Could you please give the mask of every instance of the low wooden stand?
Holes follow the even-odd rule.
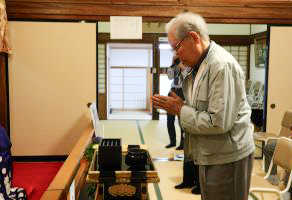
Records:
[[[140,171],[132,170],[125,162],[125,157],[127,153],[127,145],[122,145],[122,165],[120,171],[99,171],[99,168],[97,160],[98,154],[98,144],[94,148],[96,149],[92,160],[86,180],[87,183],[95,183],[99,184],[99,188],[102,188],[102,191],[99,191],[103,199],[110,200],[124,200],[122,199],[147,200],[148,198],[148,183],[157,183],[160,181],[156,170],[153,162],[150,156],[149,152],[147,152],[148,157],[147,162],[145,166],[145,170],[138,170]],[[146,145],[140,145],[140,149],[147,149]]]

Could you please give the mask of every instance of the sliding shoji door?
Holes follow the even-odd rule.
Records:
[[[268,84],[267,109],[266,132],[277,132],[281,123],[283,115],[286,110],[292,110],[292,81],[291,77],[292,71],[292,58],[291,54],[292,48],[292,27],[284,26],[271,26],[270,31],[269,69],[268,74]]]
[[[68,155],[79,138],[83,130],[89,123],[90,116],[86,103],[96,100],[96,23],[63,23],[59,22],[55,23],[47,22],[9,22],[9,28],[11,35],[11,40],[13,49],[13,53],[9,58],[9,74],[10,116],[12,148],[12,152],[14,156],[35,156],[58,155]]]

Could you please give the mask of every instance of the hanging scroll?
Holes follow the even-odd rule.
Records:
[[[5,1],[1,0],[0,1],[0,53],[3,52],[8,53],[12,53],[11,46],[9,38],[8,29],[7,15],[6,12]]]

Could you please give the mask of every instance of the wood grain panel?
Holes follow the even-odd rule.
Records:
[[[192,3],[191,6],[177,5],[172,6],[162,5],[138,5],[138,3],[132,2],[134,4],[112,4],[112,5],[92,3],[78,3],[80,2],[69,3],[65,0],[62,2],[40,2],[38,3],[29,1],[24,3],[23,1],[7,0],[7,11],[9,19],[15,19],[19,18],[26,19],[65,19],[88,20],[108,20],[108,16],[143,16],[144,22],[147,18],[151,18],[156,21],[167,20],[177,14],[182,10],[186,8],[191,11],[201,14],[208,22],[245,23],[292,23],[292,2],[280,3],[276,5],[270,3],[265,4],[242,3],[238,1],[232,3],[223,2],[222,6],[217,6],[213,4],[214,0],[209,0],[203,5],[196,3]]]
[[[226,6],[230,7],[239,6],[250,6],[252,7],[275,6],[275,5],[282,6],[280,5],[285,6],[290,2],[287,0],[210,0],[206,1],[200,0],[191,0],[187,2],[189,2],[198,5],[220,6]]]
[[[144,5],[174,5],[179,3],[179,0],[112,0],[112,4],[118,3],[125,4]]]
[[[99,95],[98,93],[98,111],[99,119],[102,120],[106,120],[107,118],[107,107],[106,94],[104,94],[100,93]]]
[[[6,58],[5,53],[0,53],[0,123],[7,131],[7,114],[8,110],[7,97],[7,80],[6,73],[7,75],[6,68]]]
[[[146,4],[150,5],[157,4],[175,4],[179,3],[179,0],[81,0],[53,0],[55,1],[47,0],[28,0],[30,1],[24,0],[10,0],[10,2],[33,2],[38,3],[42,2],[55,3],[71,3],[88,4],[86,3],[95,4],[135,4],[146,5]]]
[[[243,2],[250,3],[264,3],[268,4],[272,3],[276,3],[276,4],[289,2],[289,0],[242,0]],[[231,1],[233,0],[229,0]]]
[[[62,200],[66,199],[65,194],[66,193],[62,190],[49,190],[45,191],[41,198],[43,200],[52,200],[50,199],[58,200]]]
[[[29,2],[34,3],[44,3],[42,2],[53,3],[57,4],[60,3],[71,3],[75,4],[73,3],[85,4],[89,3],[94,4],[111,4],[111,1],[109,0],[81,0],[83,1],[79,0],[52,0],[54,1],[50,0],[6,0],[6,3],[10,2],[25,3]]]
[[[210,39],[214,41],[218,44],[221,45],[232,45],[241,46],[245,46],[249,45],[253,43],[253,39],[249,36],[245,36],[227,35],[210,35]]]

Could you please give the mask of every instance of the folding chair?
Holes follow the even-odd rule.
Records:
[[[276,145],[276,146],[272,161],[271,161],[268,172],[264,179],[267,179],[270,175],[272,170],[272,166],[275,165],[279,166],[287,171],[291,172],[290,173],[287,185],[286,186],[283,190],[272,188],[250,188],[250,192],[253,193],[273,193],[278,195],[280,199],[281,200],[283,200],[283,194],[287,193],[291,186],[292,176],[291,177],[292,169],[292,140],[285,137],[281,137],[278,141]]]
[[[263,109],[264,92],[264,86],[260,81],[256,81],[254,85],[253,96],[253,100],[251,104],[251,108],[254,109]]]
[[[292,124],[292,111],[286,110],[283,116],[279,130],[277,133],[256,132],[253,133],[254,140],[257,140],[262,142],[262,149],[263,151],[263,146],[269,142],[269,140],[276,140],[280,138],[281,137],[285,137],[289,138],[290,134],[290,128]],[[259,158],[263,158],[263,162],[264,160],[264,156],[262,151],[262,156]]]
[[[253,82],[252,80],[247,80],[245,86],[246,84],[246,94],[249,105],[251,106],[253,102],[254,97],[254,93]]]

